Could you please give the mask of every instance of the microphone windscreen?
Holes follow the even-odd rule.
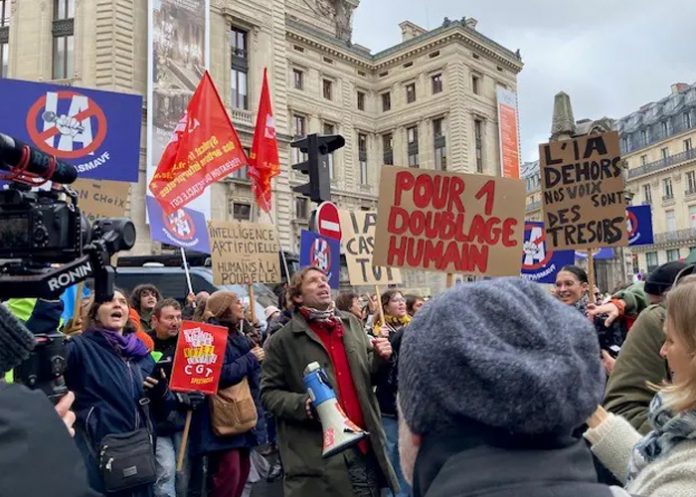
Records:
[[[21,321],[16,318],[3,304],[0,304],[0,371],[3,374],[19,365],[23,361],[27,358],[34,347],[35,340],[32,334]]]

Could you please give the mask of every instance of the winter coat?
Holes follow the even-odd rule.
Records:
[[[183,402],[183,398],[188,395],[184,393],[175,393],[173,405],[166,418],[157,420],[155,428],[158,436],[165,437],[170,436],[176,433],[183,431],[185,424],[186,413],[188,409],[188,405]],[[154,351],[162,353],[162,355],[159,361],[164,361],[169,359],[173,362],[164,369],[167,380],[164,381],[169,381],[171,375],[173,363],[178,337],[173,337],[163,340],[157,338],[156,334],[153,330],[151,337],[154,344]]]
[[[398,362],[400,347],[406,326],[401,326],[395,331],[389,334],[389,339],[393,352],[389,361],[389,365],[381,371],[377,378],[376,387],[376,395],[382,415],[393,417],[397,416],[396,398],[397,394]]]
[[[237,324],[228,326],[229,331],[227,341],[224,361],[218,389],[223,389],[240,382],[246,377],[256,406],[258,423],[255,428],[246,433],[237,435],[220,437],[213,432],[210,413],[210,402],[207,398],[204,403],[193,412],[190,436],[190,450],[194,456],[208,454],[219,451],[227,451],[232,449],[251,448],[264,444],[266,440],[266,426],[264,413],[260,398],[260,381],[261,367],[259,362],[251,351],[252,343],[247,337],[239,333]],[[223,326],[227,326],[213,319],[209,323]]]
[[[262,397],[264,404],[276,418],[279,449],[285,472],[284,497],[353,497],[354,493],[346,467],[344,454],[340,453],[327,458],[322,458],[323,434],[320,422],[307,416],[305,406],[308,395],[304,386],[303,373],[308,363],[317,362],[324,368],[333,389],[338,390],[331,359],[320,338],[309,327],[303,316],[296,312],[289,323],[269,339],[266,348],[267,355],[263,364]],[[373,379],[386,363],[375,354],[368,338],[355,316],[342,312],[338,312],[344,328],[343,342],[369,437],[370,444],[388,484],[393,489],[397,489],[398,485],[393,469],[388,460],[379,408],[373,390]]]
[[[147,418],[139,402],[145,395],[143,383],[154,367],[154,360],[148,355],[138,359],[126,360],[109,344],[105,337],[98,333],[87,332],[66,342],[67,365],[65,379],[67,387],[75,393],[76,398],[73,409],[77,417],[76,428],[76,442],[84,458],[90,484],[95,490],[103,492],[103,484],[96,457],[103,438],[109,434],[127,433],[145,427],[154,432],[151,420]],[[165,387],[149,405],[149,416],[165,415],[170,408],[172,397]],[[143,497],[152,495],[152,487],[119,493],[118,497]]]
[[[613,295],[612,298],[621,299],[625,304],[624,315],[638,315],[647,308],[648,304],[647,296],[644,291],[644,282],[640,282],[631,285]]]
[[[619,488],[614,495],[611,488],[597,482],[590,452],[583,441],[572,439],[566,445],[548,449],[526,448],[502,448],[479,443],[472,446],[467,438],[462,438],[455,433],[432,438],[426,437],[419,451],[414,474],[413,497],[422,497],[553,497],[610,497],[624,494]]]
[[[627,492],[645,497],[693,497],[696,493],[696,440],[687,440],[679,443],[644,467],[626,487]],[[592,451],[612,472],[623,484],[626,480],[630,457],[634,447],[641,438],[641,434],[622,417],[610,414],[608,418],[596,428],[588,430],[585,436],[593,443]]]
[[[623,345],[608,383],[604,403],[607,410],[623,417],[643,435],[652,430],[647,418],[650,403],[656,393],[646,385],[646,381],[657,385],[670,376],[666,361],[660,355],[660,350],[664,342],[663,326],[666,315],[665,307],[661,304],[650,306],[640,314]]]

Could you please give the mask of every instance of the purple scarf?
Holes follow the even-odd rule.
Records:
[[[97,333],[104,337],[113,348],[113,349],[126,358],[138,359],[144,357],[149,353],[147,348],[143,342],[137,337],[135,333],[131,333],[122,335],[112,330],[100,328],[93,328],[88,332]]]

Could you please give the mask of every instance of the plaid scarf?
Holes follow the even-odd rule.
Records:
[[[653,428],[651,432],[638,442],[634,448],[629,464],[627,482],[631,482],[646,466],[658,458],[669,453],[669,451],[682,441],[696,440],[696,411],[688,411],[676,414],[672,413],[664,403],[662,393],[658,393],[653,399],[650,405],[649,420]]]
[[[302,305],[298,310],[301,315],[309,322],[319,321],[317,322],[336,324],[339,320],[336,314],[335,304],[332,302],[329,308],[325,310],[320,310]]]

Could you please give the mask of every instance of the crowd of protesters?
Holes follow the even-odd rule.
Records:
[[[323,271],[306,267],[276,289],[277,304],[266,307],[264,327],[236,293],[225,291],[189,295],[182,303],[147,283],[128,293],[117,289],[110,301],[100,302],[86,296],[70,322],[61,320],[62,304],[38,302],[28,309],[21,298],[5,303],[28,323],[54,323],[69,333],[65,379],[74,416],[67,422],[83,462],[85,477],[94,494],[121,497],[239,497],[250,494],[254,480],[282,478],[285,497],[342,496],[383,497],[478,495],[679,497],[696,495],[696,280],[692,266],[673,261],[657,268],[645,280],[604,296],[590,287],[586,272],[577,266],[562,267],[551,290],[519,278],[502,278],[460,285],[430,300],[390,288],[380,295],[344,291],[334,295]],[[242,426],[220,426],[219,404],[214,397],[169,391],[168,380],[183,318],[227,327],[228,335],[219,391],[243,384],[256,416]],[[368,436],[330,457],[321,456],[329,438],[304,384],[305,367],[318,361],[336,394],[341,412]],[[109,461],[103,457],[118,446],[152,473],[133,487],[114,480],[110,465],[122,465],[117,450]],[[186,454],[179,454],[187,412],[193,413]],[[61,404],[59,412],[66,419],[67,408]],[[185,463],[177,472],[179,455]]]

